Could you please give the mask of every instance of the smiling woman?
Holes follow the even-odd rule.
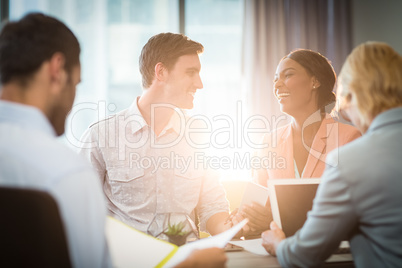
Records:
[[[319,83],[315,77],[309,74],[303,66],[296,61],[286,57],[278,66],[274,82],[274,94],[279,102],[281,111],[293,117],[300,116],[305,116],[300,114],[300,112],[307,114],[310,114],[318,109],[316,99],[318,95],[316,88]]]
[[[360,136],[358,130],[351,126],[338,123],[330,114],[335,104],[336,99],[333,90],[336,78],[335,72],[327,59],[319,53],[304,49],[300,49],[292,52],[283,58],[277,66],[274,82],[274,94],[278,100],[282,112],[287,114],[293,119],[290,124],[275,131],[277,148],[270,148],[260,156],[267,155],[269,150],[274,150],[278,155],[287,158],[287,165],[285,169],[276,168],[256,171],[256,179],[265,186],[267,178],[320,177],[325,167],[325,157],[328,152]],[[273,133],[265,136],[264,144],[269,135],[271,142]],[[325,139],[323,144],[321,138]]]
[[[322,54],[309,50],[301,49],[292,52],[283,58],[277,67],[274,82],[274,93],[280,105],[281,111],[291,117],[291,123],[265,135],[262,144],[266,147],[257,151],[256,155],[260,160],[272,153],[277,158],[284,159],[284,164],[273,166],[266,168],[262,165],[253,171],[254,179],[262,185],[267,186],[267,179],[290,178],[315,178],[321,176],[325,168],[327,153],[361,136],[360,132],[354,127],[337,122],[330,114],[335,104],[335,96],[332,91],[335,84],[336,75],[330,63]],[[259,205],[244,211],[244,216],[249,218],[250,234],[260,233],[269,228],[270,214],[269,200],[265,207]],[[253,217],[254,214],[268,215],[263,222]]]

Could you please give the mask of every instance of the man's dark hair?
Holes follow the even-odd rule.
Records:
[[[142,75],[142,83],[144,88],[149,88],[154,78],[154,69],[156,64],[160,62],[169,70],[174,66],[178,59],[180,57],[184,55],[199,54],[203,52],[204,48],[201,44],[190,39],[186,36],[182,34],[166,33],[161,33],[150,38],[143,48],[139,60],[140,71]]]
[[[42,63],[50,59],[57,52],[62,53],[65,57],[65,62],[64,69],[70,74],[73,67],[79,64],[80,47],[77,39],[64,23],[52,17],[39,13],[30,13],[18,21],[12,22],[8,22],[3,28],[0,35],[0,81],[2,85],[12,81],[18,82],[24,85],[28,82],[30,78],[40,67]]]

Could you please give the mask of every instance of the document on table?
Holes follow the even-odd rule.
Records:
[[[241,229],[248,221],[247,218],[230,229],[218,235],[198,240],[179,247],[175,245],[143,233],[109,216],[106,223],[106,234],[113,264],[113,266],[118,268],[123,267],[172,267],[184,260],[190,255],[193,250],[198,249],[203,249],[213,247],[223,248]]]
[[[212,247],[224,248],[227,243],[237,234],[248,221],[248,219],[244,219],[244,220],[236,225],[230,229],[224,232],[217,235],[195,241],[182,246],[178,250],[174,256],[166,263],[166,267],[172,267],[177,264],[186,259],[190,254],[193,250],[200,249],[204,249]]]
[[[113,267],[121,268],[124,267],[156,267],[168,257],[177,251],[178,247],[173,244],[155,238],[137,230],[112,217],[108,216],[106,223],[106,235],[113,265]]]
[[[243,247],[246,250],[252,253],[259,255],[265,255],[265,256],[269,255],[269,254],[262,245],[262,238],[257,238],[259,239],[242,240],[234,241],[230,241],[230,243],[235,245]]]

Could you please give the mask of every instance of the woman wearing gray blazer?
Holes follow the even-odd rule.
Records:
[[[385,43],[367,42],[355,48],[348,57],[340,73],[337,93],[341,110],[364,135],[360,138],[330,153],[327,158],[327,165],[312,208],[302,229],[293,236],[285,239],[284,233],[272,221],[271,230],[262,233],[263,245],[271,255],[277,255],[280,264],[285,267],[319,267],[334,251],[342,240],[349,240],[352,254],[356,267],[402,267],[402,115],[402,57]]]

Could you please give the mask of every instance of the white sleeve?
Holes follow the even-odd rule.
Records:
[[[197,206],[197,213],[200,218],[200,228],[202,231],[206,231],[206,224],[210,217],[216,214],[221,212],[225,212],[229,213],[229,205],[224,188],[223,187],[219,180],[219,177],[217,172],[211,169],[209,169],[206,173],[205,177],[203,178],[200,195],[199,202]]]
[[[77,152],[89,161],[94,170],[97,174],[100,181],[102,185],[105,178],[106,168],[105,162],[101,151],[99,147],[99,132],[97,126],[94,126],[85,131],[83,135],[80,140],[83,145],[77,149]]]
[[[111,267],[111,262],[104,231],[106,216],[106,209],[104,197],[101,189],[99,181],[93,171],[89,169],[74,173],[58,179],[51,187],[51,190],[57,200],[62,217],[65,224],[65,229],[67,238],[69,245],[70,256],[74,267]]]

